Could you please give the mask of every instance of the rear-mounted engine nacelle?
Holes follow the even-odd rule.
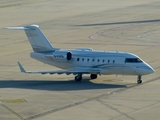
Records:
[[[68,61],[72,60],[72,53],[70,52],[57,52],[53,53],[53,59],[56,61]]]

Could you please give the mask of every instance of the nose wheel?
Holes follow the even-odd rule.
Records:
[[[138,75],[137,79],[137,83],[140,84],[142,83],[142,79],[141,81],[142,76],[140,75]]]

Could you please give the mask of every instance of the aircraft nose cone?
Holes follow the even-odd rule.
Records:
[[[155,71],[150,65],[146,64],[145,66],[139,68],[141,68],[141,73],[145,75],[146,74],[150,74],[155,72]]]
[[[149,73],[154,73],[155,71],[151,66],[149,71],[151,72]]]
[[[150,74],[155,72],[155,71],[152,67],[148,65],[146,70],[147,74]]]

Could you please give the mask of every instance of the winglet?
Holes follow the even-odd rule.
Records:
[[[20,69],[20,71],[26,73],[25,69],[23,67],[20,63],[19,61],[18,64],[18,65]]]

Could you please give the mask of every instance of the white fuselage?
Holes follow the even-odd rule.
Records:
[[[97,68],[102,70],[101,74],[107,74],[105,75],[112,74],[131,75],[144,75],[149,74],[154,72],[153,68],[137,56],[131,53],[117,52],[109,52],[99,51],[95,51],[91,49],[87,49],[79,48],[81,49],[69,50],[58,50],[51,52],[33,52],[30,54],[32,58],[33,58],[40,61],[63,69],[84,68],[88,69],[89,68]],[[69,60],[67,60],[67,54],[68,52],[72,54],[71,59]]]
[[[99,51],[93,50],[89,48],[80,48],[73,50],[62,50],[53,47],[41,31],[38,25],[29,25],[31,26],[15,27],[8,27],[8,29],[15,30],[24,30],[34,52],[31,53],[30,56],[35,59],[44,63],[55,66],[66,70],[46,71],[26,71],[18,61],[18,65],[22,73],[36,74],[34,73],[43,74],[65,74],[67,75],[72,74],[76,75],[75,77],[75,81],[81,81],[82,79],[82,75],[85,74],[90,74],[90,78],[92,79],[96,79],[97,75],[104,74],[108,75],[109,74],[133,75],[137,75],[137,82],[138,84],[142,83],[141,77],[144,75],[149,74],[154,72],[154,70],[152,67],[142,60],[137,56],[131,53],[117,52],[109,52]]]

